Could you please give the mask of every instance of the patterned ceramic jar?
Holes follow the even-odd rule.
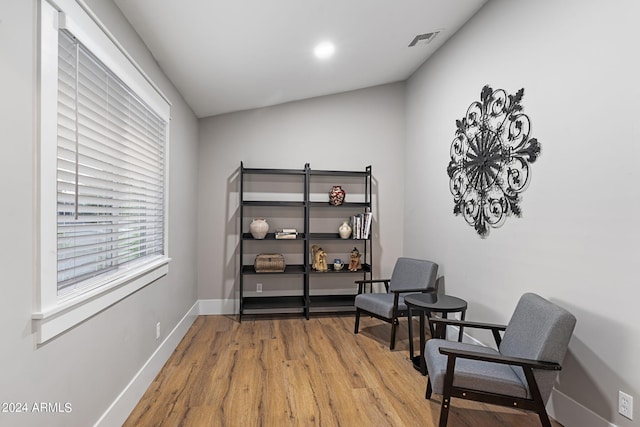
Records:
[[[329,203],[334,206],[339,206],[343,204],[346,195],[344,190],[339,185],[337,186],[333,186],[330,192],[329,193]]]

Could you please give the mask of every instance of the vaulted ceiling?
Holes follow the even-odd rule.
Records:
[[[473,15],[488,0],[179,0],[114,0],[146,44],[165,73],[181,93],[198,117],[203,117],[358,89],[388,83],[405,80]],[[335,53],[330,58],[320,59],[314,56],[314,47],[322,41],[331,41],[335,47]],[[430,39],[426,36],[409,47],[416,36],[435,32],[436,36]]]

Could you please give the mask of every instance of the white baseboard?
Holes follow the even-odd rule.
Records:
[[[447,340],[457,340],[459,333],[459,327],[455,326],[447,326]],[[486,346],[484,343],[469,335],[465,332],[463,332],[463,337],[462,341],[465,343],[470,343],[470,344]],[[459,313],[454,313],[457,314]]]
[[[238,300],[224,299],[200,299],[199,302],[199,315],[230,315],[237,314],[239,310],[239,304]]]
[[[143,366],[95,424],[96,427],[122,425],[126,420],[154,379],[185,335],[199,314],[199,300],[193,305],[163,341]]]
[[[580,427],[584,426],[597,427],[616,427],[616,425],[607,421],[600,416],[584,406],[580,404],[563,393],[554,388],[546,407],[549,415],[566,427]]]

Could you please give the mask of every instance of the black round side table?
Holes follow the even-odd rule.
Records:
[[[467,302],[461,298],[430,292],[432,293],[421,293],[411,294],[404,297],[404,301],[408,309],[408,317],[410,353],[410,359],[416,368],[419,369],[422,375],[426,375],[426,364],[423,355],[425,344],[425,315],[431,317],[432,312],[441,313],[443,318],[447,318],[448,313],[461,312],[461,320],[464,320],[467,307]],[[412,313],[414,310],[420,312],[420,347],[419,356],[414,356],[413,336],[412,325]],[[429,327],[432,338],[446,338],[446,326],[435,328],[429,321]],[[462,341],[463,331],[463,327],[459,328],[458,341]]]

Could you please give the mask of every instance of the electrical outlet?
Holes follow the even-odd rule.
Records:
[[[633,398],[632,396],[621,391],[619,391],[619,405],[618,412],[623,416],[631,420],[633,419]]]
[[[256,286],[256,292],[261,293],[263,289],[263,287],[262,283],[257,283]]]
[[[160,338],[161,334],[161,324],[159,321],[156,325],[156,340],[158,340]]]

